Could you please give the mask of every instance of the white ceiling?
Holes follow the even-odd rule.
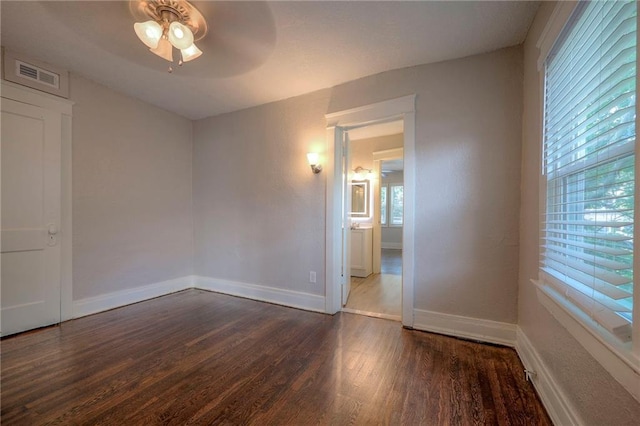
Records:
[[[77,1],[43,2],[1,0],[0,5],[1,14],[0,41],[6,48],[70,70],[112,88],[191,119],[198,119],[291,97],[388,70],[467,56],[518,44],[523,41],[539,3],[523,1],[421,2],[306,1],[298,2],[225,2],[193,1],[208,21],[209,31],[204,39],[197,43],[204,52],[203,56],[178,68],[171,75],[167,71],[168,63],[148,51],[135,35],[128,1]]]

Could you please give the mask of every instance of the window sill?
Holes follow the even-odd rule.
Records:
[[[631,343],[622,343],[601,328],[586,315],[571,304],[550,286],[539,280],[531,280],[536,287],[538,300],[552,315],[563,326],[636,400],[640,401],[640,360],[632,351]]]

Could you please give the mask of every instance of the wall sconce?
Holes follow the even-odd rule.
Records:
[[[314,174],[318,174],[322,171],[322,167],[319,163],[319,154],[317,153],[308,153],[307,156],[308,161],[311,168]]]
[[[359,166],[354,169],[353,181],[354,180],[363,180],[367,179],[369,180],[373,179],[374,175],[372,170],[370,169],[366,169],[360,166]]]

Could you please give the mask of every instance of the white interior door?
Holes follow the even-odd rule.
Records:
[[[340,129],[342,133],[343,147],[342,146],[343,158],[342,164],[343,194],[342,229],[343,233],[342,272],[342,306],[346,305],[350,293],[351,285],[351,234],[350,230],[351,222],[351,215],[350,217],[352,199],[350,175],[350,164],[349,139],[348,133]]]
[[[58,234],[61,214],[61,114],[42,108],[3,98],[1,102],[1,196],[0,265],[1,273],[0,296],[1,301],[0,332],[3,336],[60,322],[61,312],[60,304],[61,296],[60,286],[61,254]]]

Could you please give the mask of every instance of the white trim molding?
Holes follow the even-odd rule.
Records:
[[[325,312],[325,297],[308,293],[301,292],[260,285],[201,276],[194,276],[194,287],[198,289],[211,291],[250,299],[260,301],[316,312]]]
[[[415,112],[415,101],[416,95],[408,95],[402,97],[354,108],[324,115],[327,122],[327,127],[346,126],[348,127],[353,126],[363,127],[369,124],[377,123],[381,121],[394,119],[405,113]]]
[[[424,310],[414,309],[414,328],[420,330],[489,343],[497,344],[514,347],[516,342],[516,332],[517,326],[514,324],[495,321],[448,314]]]
[[[71,116],[74,102],[54,95],[8,81],[2,79],[1,84],[1,93],[2,97],[37,106],[50,110],[58,112],[61,114]]]
[[[560,34],[566,25],[575,8],[579,2],[577,1],[559,1],[551,15],[536,44],[539,49],[540,54],[537,63],[538,71],[542,70],[547,57]]]
[[[386,249],[393,249],[402,250],[403,246],[403,244],[402,243],[388,242],[382,242],[381,244],[381,248]]]
[[[326,220],[326,261],[325,265],[326,279],[325,287],[326,305],[324,312],[332,314],[341,309],[341,274],[342,230],[341,210],[343,194],[341,184],[342,141],[338,136],[345,130],[388,121],[402,119],[404,128],[404,209],[403,244],[402,311],[402,325],[410,328],[414,326],[414,268],[415,174],[416,160],[415,156],[416,94],[331,113],[325,115],[327,125],[326,136],[328,162],[333,166],[327,171]]]
[[[73,318],[77,318],[120,307],[169,294],[191,288],[193,287],[193,280],[191,276],[187,276],[133,288],[82,299],[73,302]]]
[[[2,98],[40,107],[60,115],[61,159],[61,184],[60,236],[61,258],[60,283],[61,288],[60,317],[62,322],[73,318],[73,285],[72,262],[73,258],[72,245],[72,119],[73,101],[4,80],[0,84],[0,94]]]
[[[518,327],[516,337],[516,344],[515,349],[520,359],[526,370],[534,372],[535,374],[530,375],[530,379],[536,390],[546,410],[554,424],[559,425],[580,425],[585,424],[580,418],[567,396],[558,385],[550,371],[522,329]]]

